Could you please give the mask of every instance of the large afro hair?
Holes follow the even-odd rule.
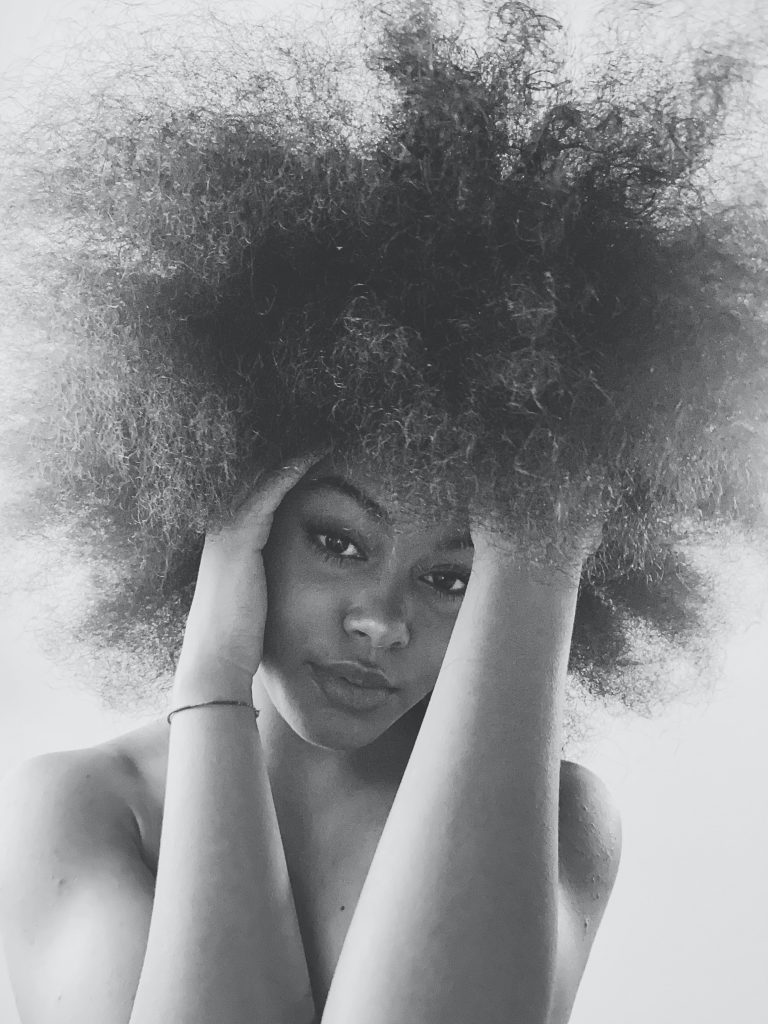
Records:
[[[692,46],[664,59],[615,43],[589,63],[570,60],[559,22],[543,11],[519,2],[358,3],[324,35],[208,20],[205,31],[144,40],[89,67],[76,91],[61,87],[33,110],[7,147],[6,224],[13,224],[26,295],[57,344],[47,424],[38,432],[48,480],[59,501],[101,512],[125,569],[110,619],[102,608],[94,621],[163,623],[178,638],[205,529],[219,521],[262,472],[301,452],[329,448],[373,461],[417,515],[475,507],[540,552],[601,517],[603,543],[584,568],[571,667],[587,689],[638,704],[647,698],[637,653],[650,635],[663,644],[695,636],[703,586],[683,552],[699,529],[727,520],[758,524],[767,479],[766,227],[759,190],[728,189],[720,166],[739,128],[752,65],[744,43]]]

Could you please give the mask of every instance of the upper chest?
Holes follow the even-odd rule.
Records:
[[[310,976],[317,1000],[324,1001],[354,912],[394,797],[393,790],[371,788],[333,803],[318,806],[304,795],[287,803],[275,794],[279,825]],[[139,759],[140,766],[132,802],[140,829],[144,856],[150,868],[156,872],[159,855],[165,792],[165,761],[160,755]],[[591,871],[596,833],[579,819],[583,805],[578,789],[574,789],[571,767],[565,762],[561,773],[560,806],[561,872],[581,863],[579,870]]]
[[[368,806],[356,813],[351,806],[343,807],[324,818],[307,817],[305,821],[281,820],[281,834],[309,971],[315,993],[323,1002],[328,991],[343,944],[391,806],[391,799],[374,793]]]
[[[305,793],[290,802],[275,795],[281,837],[309,971],[316,997],[325,998],[356,906],[395,793],[385,788],[369,788],[319,809]],[[144,859],[154,874],[159,861],[165,793],[165,758],[153,753],[136,759],[140,769],[133,784],[131,802],[139,828]]]

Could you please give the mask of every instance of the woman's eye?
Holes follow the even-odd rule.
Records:
[[[361,554],[358,548],[352,541],[345,537],[330,533],[320,533],[315,534],[316,542],[323,552],[327,555],[341,559],[360,558]]]
[[[461,574],[451,571],[442,571],[436,570],[426,574],[422,577],[425,581],[442,595],[450,597],[459,597],[463,596],[466,590],[468,581],[468,575]]]

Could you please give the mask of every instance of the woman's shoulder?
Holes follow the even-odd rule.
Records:
[[[560,866],[561,879],[578,899],[594,904],[604,903],[610,894],[618,869],[621,852],[621,819],[617,805],[606,784],[590,769],[578,763],[565,760],[561,762],[560,783],[559,826]]]
[[[22,860],[32,851],[37,855],[53,848],[78,862],[106,846],[146,859],[145,832],[150,831],[159,782],[164,775],[164,762],[167,746],[159,729],[153,724],[91,747],[41,754],[24,761],[0,780],[0,824],[4,837],[1,871],[8,871],[11,861]]]
[[[98,1008],[108,1002],[126,1002],[135,991],[150,926],[155,878],[144,856],[141,834],[135,810],[137,793],[144,787],[139,770],[118,741],[90,748],[45,754],[27,760],[0,782],[0,931],[20,1012],[25,1020],[59,1020],[63,1004],[88,1007],[87,1020],[106,1019]]]

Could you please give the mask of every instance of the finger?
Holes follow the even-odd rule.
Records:
[[[308,471],[328,454],[327,450],[312,452],[292,459],[277,469],[269,472],[260,477],[255,486],[235,510],[235,519],[241,522],[255,516],[259,518],[272,515],[290,490],[303,478]]]

